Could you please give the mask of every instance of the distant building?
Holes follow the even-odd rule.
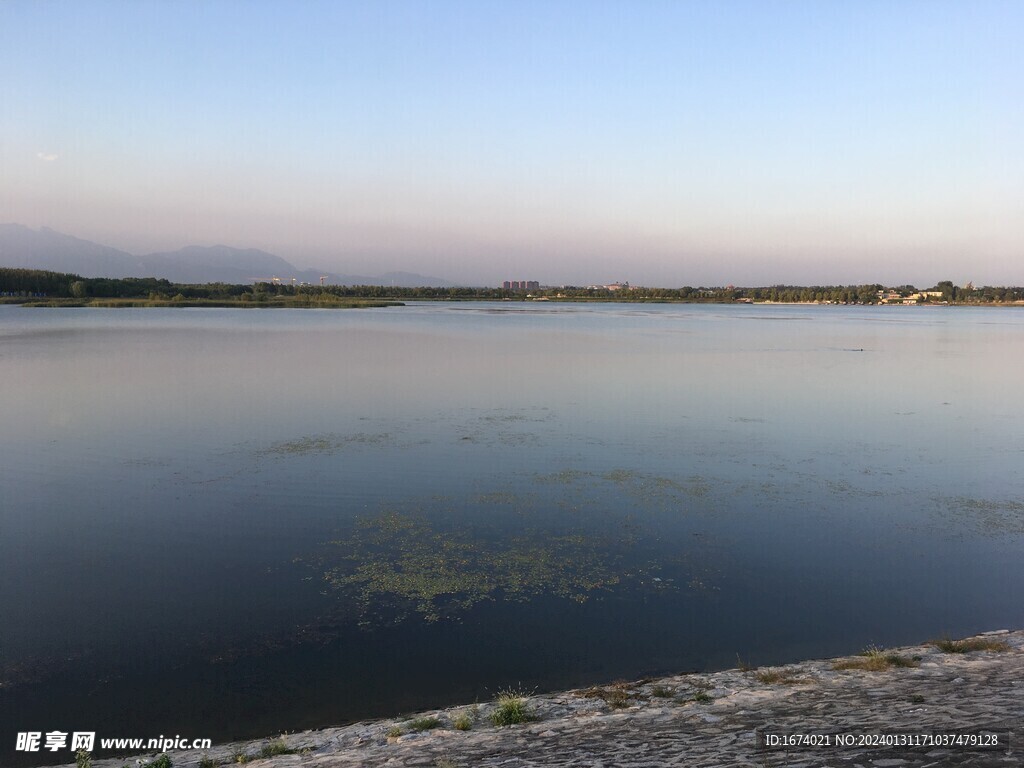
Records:
[[[501,287],[505,290],[518,291],[526,291],[537,290],[540,286],[539,281],[504,281]]]

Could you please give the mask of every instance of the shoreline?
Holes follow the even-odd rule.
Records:
[[[90,297],[85,299],[36,297],[0,297],[0,305],[20,306],[30,308],[213,308],[264,309],[283,308],[306,309],[334,309],[406,306],[407,302],[444,303],[500,302],[522,304],[544,303],[561,304],[672,304],[718,306],[773,306],[868,307],[879,308],[902,307],[931,308],[1003,308],[1024,307],[1024,300],[975,302],[926,302],[910,304],[893,301],[869,302],[842,302],[822,300],[802,301],[685,299],[661,298],[591,297],[527,297],[505,298],[466,296],[451,297],[369,296],[346,296],[330,301],[288,300],[246,301],[223,299],[166,299]]]
[[[859,655],[801,662],[776,667],[675,675],[540,695],[520,694],[532,721],[512,725],[494,726],[495,702],[448,707],[404,717],[370,721],[255,740],[216,745],[206,750],[170,751],[172,768],[194,768],[251,763],[261,768],[375,766],[506,766],[682,765],[691,766],[854,766],[884,768],[927,766],[1009,766],[1024,760],[1024,630],[995,630],[968,639],[982,649],[934,642],[885,650],[871,649]],[[1000,742],[996,748],[973,750],[936,743],[936,735],[969,734]],[[766,746],[766,736],[791,736],[810,733],[831,743],[814,746]],[[93,768],[145,765],[159,756],[154,754],[93,760]],[[918,745],[872,746],[855,743],[867,734],[917,738]],[[834,740],[852,733],[854,745],[841,747]]]

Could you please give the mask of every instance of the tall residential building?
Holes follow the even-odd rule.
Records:
[[[529,291],[539,289],[539,281],[514,280],[512,281],[504,281],[501,287],[505,290],[520,291]]]

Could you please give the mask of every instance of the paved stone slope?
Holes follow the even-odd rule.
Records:
[[[172,752],[173,768],[198,768],[201,759],[230,765],[250,755],[253,768],[327,768],[423,766],[427,768],[561,766],[597,767],[728,766],[810,768],[819,766],[877,768],[941,766],[1001,767],[1024,766],[1024,631],[983,635],[986,641],[1005,643],[1004,649],[949,654],[932,645],[901,648],[864,656],[801,663],[778,668],[683,675],[528,698],[527,704],[536,721],[498,728],[489,722],[495,703],[423,713],[419,718],[436,718],[441,725],[417,733],[415,720],[389,720],[294,734],[258,742],[218,746],[206,753]],[[839,747],[834,743],[836,734],[976,734],[983,729],[999,731],[1000,749],[980,751],[937,746]],[[766,737],[798,734],[831,735],[831,746],[780,749],[764,747]],[[261,759],[254,756],[271,743],[296,751]],[[130,761],[96,761],[96,768],[119,768]],[[454,729],[461,716],[465,730]],[[875,672],[858,666],[884,667]]]

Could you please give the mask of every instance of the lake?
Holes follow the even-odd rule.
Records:
[[[0,723],[0,764],[69,762],[70,752],[15,753],[16,731],[96,731],[100,737],[188,736],[221,742],[491,698],[502,687],[544,691],[659,673],[771,664],[1024,625],[1024,408],[1024,311],[1006,308],[664,305],[659,304],[422,303],[373,310],[41,309],[0,306]]]

